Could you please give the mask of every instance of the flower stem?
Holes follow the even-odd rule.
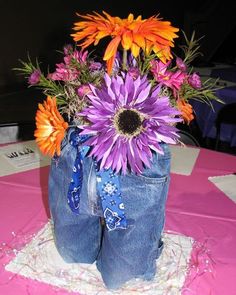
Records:
[[[127,50],[124,49],[123,52],[122,69],[125,70],[127,69]]]

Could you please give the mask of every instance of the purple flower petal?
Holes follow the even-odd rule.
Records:
[[[164,153],[159,143],[164,142],[170,144],[176,143],[178,136],[176,128],[172,125],[181,120],[179,111],[172,107],[168,97],[164,96],[160,96],[160,87],[152,88],[146,76],[142,77],[138,76],[135,80],[128,74],[121,73],[121,76],[110,77],[106,74],[104,78],[104,84],[100,88],[90,87],[92,92],[87,95],[90,101],[90,105],[81,111],[81,115],[86,117],[90,124],[82,126],[82,134],[90,134],[93,132],[95,135],[85,143],[91,146],[91,151],[89,155],[95,157],[100,165],[100,169],[107,168],[111,168],[117,173],[126,174],[129,168],[133,173],[141,174],[145,167],[150,167],[152,156],[152,151],[163,154]],[[125,119],[119,114],[125,114],[125,116],[132,116]]]

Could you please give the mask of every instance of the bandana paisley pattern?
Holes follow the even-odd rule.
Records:
[[[97,184],[97,192],[101,200],[104,218],[106,222],[106,226],[108,230],[114,230],[118,228],[123,229],[127,229],[127,223],[124,211],[124,204],[122,200],[121,192],[120,187],[119,176],[110,169],[99,171],[96,168]]]
[[[96,174],[97,193],[101,200],[102,207],[103,211],[103,216],[105,220],[106,226],[109,231],[114,230],[118,228],[123,229],[127,229],[127,223],[124,211],[124,204],[122,200],[119,179],[118,175],[114,173],[111,169],[104,169],[101,171],[99,171],[97,162],[95,162]],[[81,144],[85,142],[88,138],[88,136],[80,135],[79,131],[73,131],[70,136],[70,144],[77,148],[77,153],[76,158],[74,163],[72,175],[67,196],[67,201],[70,208],[75,214],[79,214],[80,210],[80,196],[82,187],[83,177],[83,172],[82,168],[83,160],[89,150],[89,146],[82,146]]]

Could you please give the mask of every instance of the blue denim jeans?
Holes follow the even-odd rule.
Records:
[[[145,169],[142,175],[131,174],[119,176],[122,196],[128,225],[127,229],[117,229],[109,232],[101,223],[102,215],[101,200],[97,197],[96,184],[96,175],[93,160],[86,157],[83,162],[83,181],[80,204],[80,214],[78,215],[72,212],[67,203],[67,194],[77,150],[65,139],[62,145],[61,157],[52,160],[49,178],[49,203],[54,229],[54,237],[56,246],[63,259],[69,263],[96,263],[97,267],[107,288],[114,289],[120,288],[126,282],[134,278],[141,278],[145,280],[152,280],[156,272],[156,259],[160,256],[163,246],[161,238],[165,220],[165,208],[170,176],[170,153],[168,145],[162,144],[164,155],[154,154],[151,168]]]

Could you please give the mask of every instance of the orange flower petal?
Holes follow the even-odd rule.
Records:
[[[130,13],[127,19],[130,23],[131,22],[134,20],[134,15],[131,13]]]
[[[117,49],[120,42],[121,41],[121,37],[119,36],[115,38],[109,43],[109,44],[106,49],[103,59],[106,61],[108,60],[112,57],[116,55]]]
[[[187,124],[188,124],[194,119],[193,110],[192,106],[184,101],[183,99],[179,99],[177,102],[177,106],[181,113],[182,117]]]
[[[52,98],[48,95],[46,102],[45,100],[43,104],[39,104],[38,109],[36,113],[36,129],[34,133],[35,138],[38,145],[40,149],[43,154],[47,154],[54,157],[55,152],[59,157],[60,153],[60,148],[61,142],[65,136],[65,132],[68,127],[68,123],[64,121],[63,117],[60,114],[57,108],[56,101],[56,97]]]
[[[129,50],[131,47],[133,41],[133,37],[131,32],[130,31],[126,31],[122,36],[122,40],[121,42],[122,46],[125,50]]]
[[[139,47],[144,49],[145,47],[145,38],[140,34],[133,34],[133,39],[134,41]]]
[[[131,49],[131,51],[134,57],[137,57],[138,56],[140,51],[140,47],[134,43],[133,42]]]
[[[135,19],[133,14],[130,14],[125,20],[118,17],[113,17],[103,11],[103,16],[97,13],[84,15],[78,15],[83,18],[83,21],[75,23],[73,29],[77,32],[71,35],[76,42],[80,41],[79,47],[81,45],[83,49],[92,44],[97,45],[102,38],[109,36],[113,39],[108,45],[104,55],[104,59],[107,63],[110,74],[112,66],[111,62],[116,53],[118,47],[120,43],[125,50],[131,50],[132,53],[136,58],[141,48],[147,55],[153,50],[161,59],[164,62],[171,59],[170,47],[173,47],[173,40],[178,37],[176,33],[179,29],[171,26],[171,23],[167,21],[162,21],[159,17],[153,16],[147,19],[142,19],[141,15]]]
[[[113,57],[106,61],[108,62],[106,63],[107,65],[107,71],[109,75],[111,74],[112,70],[115,57],[114,55]]]

